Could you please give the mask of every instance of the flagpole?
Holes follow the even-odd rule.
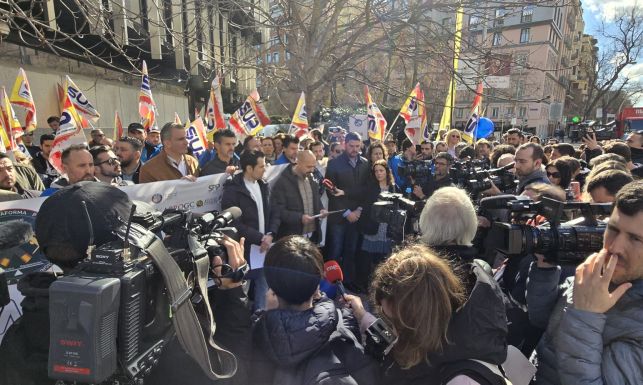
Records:
[[[388,129],[382,141],[384,142],[388,136],[391,132],[393,128],[394,127],[397,120],[399,118],[401,114],[401,108],[396,117],[392,123],[389,130]]]

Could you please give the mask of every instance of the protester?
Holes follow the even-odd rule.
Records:
[[[538,370],[535,384],[630,384],[639,383],[642,376],[643,338],[640,327],[643,314],[643,247],[639,244],[643,236],[643,182],[637,181],[628,184],[619,191],[603,239],[603,249],[587,258],[576,270],[576,276],[569,278],[560,285],[560,267],[547,262],[542,258],[532,264],[527,285],[527,300],[529,316],[532,323],[547,329],[538,346]]]
[[[0,201],[6,201],[10,200],[35,198],[40,196],[42,190],[44,190],[44,186],[35,172],[26,166],[15,166],[8,155],[4,153],[0,153]],[[18,169],[23,168],[22,171]]]
[[[560,143],[554,145],[550,160],[555,160],[563,156],[568,156],[575,157],[576,154],[575,149],[572,144],[566,143]]]
[[[286,135],[285,133],[280,132],[273,136],[274,152],[274,158],[276,159],[280,157],[282,153],[283,149],[283,142]]]
[[[102,145],[93,147],[90,149],[94,162],[94,175],[100,182],[115,185],[115,186],[133,184],[122,180],[121,174],[122,172],[120,161],[119,159],[109,147]]]
[[[631,148],[632,161],[637,164],[643,164],[643,130],[638,130],[640,131],[635,131],[630,133],[626,140],[627,145]]]
[[[283,137],[283,152],[279,157],[274,163],[274,165],[289,164],[296,163],[297,153],[299,149],[299,139],[292,135],[287,135]]]
[[[111,145],[105,140],[106,138],[104,132],[100,129],[92,129],[90,133],[90,135],[92,139],[89,141],[88,146],[90,148],[98,146],[107,145]]]
[[[352,315],[346,310],[337,309],[332,300],[319,296],[319,283],[323,274],[323,259],[316,246],[304,237],[293,235],[277,241],[267,253],[264,265],[265,275],[270,289],[267,294],[267,311],[260,314],[252,333],[254,350],[256,354],[248,384],[303,384],[320,385],[331,384],[369,385],[379,383],[379,368],[373,359],[365,355],[360,343],[359,331],[352,319]]]
[[[223,173],[233,175],[239,166],[239,162],[234,151],[237,141],[236,135],[230,130],[220,130],[214,133],[214,145],[216,152],[215,157],[204,166],[201,175],[213,175]]]
[[[278,219],[277,240],[290,235],[303,235],[314,243],[319,243],[321,239],[320,219],[314,217],[320,214],[324,216],[326,212],[321,201],[319,183],[311,176],[316,166],[316,157],[310,150],[298,152],[296,163],[288,165],[281,173],[273,187],[273,191],[278,192],[271,195],[271,207]]]
[[[260,246],[260,252],[266,252],[276,237],[279,222],[274,219],[275,213],[270,204],[269,188],[266,182],[262,179],[266,168],[265,159],[263,153],[258,151],[248,151],[241,154],[240,165],[243,172],[235,175],[224,184],[220,207],[224,210],[230,207],[239,207],[243,214],[239,219],[235,220],[234,225],[245,240],[244,246],[246,258],[248,261],[252,245]],[[260,274],[255,281],[255,288],[254,307],[262,310],[265,306],[265,293],[267,289],[264,276]]]
[[[82,181],[98,181],[94,175],[94,163],[93,158],[85,144],[72,145],[63,150],[61,157],[62,163],[63,175],[51,183],[50,187],[43,191],[42,196],[48,196],[52,194],[56,191],[64,187],[72,185]]]
[[[389,157],[387,160],[388,161],[397,155],[397,144],[395,140],[396,139],[391,138],[384,141],[384,144],[387,150],[387,153]]]
[[[594,174],[589,178],[587,179],[586,190],[591,197],[591,201],[595,203],[611,203],[615,201],[617,193],[627,184],[633,181],[632,175],[624,171],[613,169],[609,169],[602,172]]]
[[[371,300],[376,306],[379,315],[391,326],[396,339],[391,351],[384,359],[382,384],[443,384],[456,385],[488,383],[480,379],[494,377],[494,383],[505,383],[504,378],[498,369],[492,370],[493,366],[502,364],[507,356],[506,336],[507,330],[502,294],[492,277],[477,264],[471,264],[464,268],[453,268],[451,263],[426,246],[420,244],[408,246],[396,252],[376,268],[370,291]],[[375,320],[375,316],[365,311],[359,297],[350,295],[346,297],[364,333]]]
[[[330,150],[329,161],[338,157],[343,154],[344,150],[344,148],[343,144],[336,142],[334,142],[330,144]]]
[[[141,141],[144,145],[141,155],[141,162],[144,163],[148,161],[160,153],[162,148],[162,144],[160,139],[161,135],[159,130],[155,127],[150,128],[149,137],[148,139],[148,134],[140,123],[131,123],[128,127],[128,133],[127,135],[135,138]],[[158,139],[158,142],[155,140]]]
[[[248,135],[243,141],[243,151],[241,152],[250,151],[260,151],[261,149],[261,143],[258,138],[257,138],[253,135]]]
[[[434,151],[436,154],[442,152],[447,152],[447,148],[446,142],[442,141],[437,141],[435,145],[435,147]]]
[[[522,139],[524,138],[524,134],[517,128],[512,128],[506,132],[507,137],[505,143],[514,147],[514,148],[518,148],[521,144]]]
[[[319,142],[323,144],[324,152],[325,156],[329,156],[330,147],[329,143],[326,142],[323,137],[322,130],[318,129],[314,129],[310,131],[310,135],[313,139],[315,142]]]
[[[423,186],[414,185],[413,194],[419,199],[424,199],[431,196],[437,190],[443,187],[454,185],[450,175],[450,168],[454,160],[448,153],[443,152],[436,154],[433,160],[434,170],[434,176]]]
[[[434,150],[433,146],[434,147],[432,142],[425,140],[420,144],[420,153],[415,157],[419,160],[431,160],[433,156]]]
[[[376,161],[381,160],[387,160],[389,159],[387,150],[385,146],[380,142],[376,142],[371,144],[368,148],[366,157],[372,166]]]
[[[485,139],[479,139],[475,145],[475,159],[482,160],[487,161],[485,162],[490,162],[490,158],[492,150],[492,145]]]
[[[550,182],[546,173],[542,169],[543,150],[540,145],[533,143],[527,143],[518,147],[514,158],[515,164],[515,173],[518,178],[518,184],[516,194],[520,195],[528,184],[540,182],[549,184]],[[500,195],[502,192],[493,184],[491,189],[483,192],[488,195]]]
[[[261,139],[261,146],[262,150],[260,150],[264,153],[266,161],[269,165],[273,163],[275,159],[274,154],[274,143],[273,138],[269,137],[265,137]]]
[[[21,137],[25,148],[32,159],[37,156],[37,155],[41,150],[40,146],[33,145],[33,138],[34,134],[32,130],[32,132],[28,132],[27,130],[23,128],[23,136]]]
[[[118,158],[121,164],[122,174],[122,179],[125,181],[130,181],[135,184],[139,184],[140,170],[142,166],[142,162],[140,161],[143,145],[141,141],[133,137],[123,136],[114,144],[114,152]]]
[[[322,180],[327,166],[328,159],[325,155],[324,144],[323,142],[317,142],[317,141],[310,144],[308,150],[312,151],[315,156],[317,164],[316,168],[319,174],[315,177],[318,181],[318,182]],[[321,175],[321,179],[319,178]]]
[[[329,211],[343,210],[343,213],[329,216],[328,223],[328,258],[339,262],[343,270],[346,285],[350,287],[353,283],[355,276],[355,257],[359,240],[359,232],[357,224],[363,209],[364,190],[367,184],[370,174],[367,160],[360,156],[361,138],[358,133],[350,132],[345,137],[346,151],[338,157],[329,161],[326,176],[336,187],[336,191],[329,196]]]
[[[60,126],[60,118],[57,116],[49,116],[51,117],[47,118],[47,122],[49,126],[52,130],[52,133],[55,135],[57,132]]]
[[[54,180],[61,176],[49,161],[49,157],[51,152],[55,136],[51,134],[43,134],[40,138],[41,151],[32,159],[32,165],[41,178],[46,188],[48,188]]]
[[[502,167],[498,163],[499,158],[504,154],[510,154],[514,155],[517,149],[511,145],[503,144],[501,145],[495,146],[490,156],[491,167],[493,168],[498,167]]]
[[[145,183],[158,181],[182,179],[195,181],[199,174],[198,161],[192,156],[187,154],[188,150],[188,142],[186,136],[186,132],[183,126],[173,123],[166,123],[161,130],[161,136],[163,147],[158,155],[151,159],[141,167],[139,179],[140,183]]]
[[[455,129],[450,129],[446,135],[446,142],[447,148],[446,152],[450,154],[452,157],[457,158],[456,146],[460,143],[462,139],[460,130]]]

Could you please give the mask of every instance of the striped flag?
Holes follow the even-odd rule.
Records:
[[[482,115],[481,110],[482,103],[483,85],[481,81],[477,86],[476,95],[473,102],[469,119],[466,124],[465,129],[463,133],[463,138],[467,143],[473,144],[476,140],[476,131],[479,121],[479,120]]]
[[[25,126],[28,132],[34,131],[37,126],[36,109],[27,77],[25,72],[21,67],[20,69],[11,93],[10,101],[12,104],[20,106],[26,109]]]
[[[405,134],[414,145],[420,144],[424,141],[430,138],[429,132],[423,91],[419,90],[417,102],[418,106],[410,120],[405,127]]]
[[[197,158],[207,149],[206,128],[200,116],[196,116],[195,120],[187,127],[186,132],[186,137],[188,141],[189,147],[191,148],[193,156]]]
[[[224,116],[221,93],[221,85],[219,76],[216,76],[211,85],[210,96],[206,111],[207,131],[220,130],[226,128],[226,124]]]
[[[62,153],[64,150],[72,145],[79,144],[87,144],[87,140],[83,131],[82,126],[81,118],[68,94],[64,102],[64,108],[60,118],[60,127],[56,134],[49,159],[50,163],[61,173],[63,172],[62,167]]]
[[[141,119],[141,123],[147,132],[151,127],[156,127],[156,106],[152,95],[151,86],[149,78],[147,66],[145,61],[143,61],[141,85],[139,95],[139,115]]]
[[[248,135],[255,135],[267,125],[270,124],[270,120],[262,104],[257,90],[253,90],[246,100],[236,112],[232,116],[229,123],[233,130],[237,135],[239,139],[243,139]]]
[[[413,117],[417,110],[418,105],[417,100],[418,96],[420,93],[420,86],[419,82],[418,82],[406,100],[401,109],[399,114],[404,120],[408,124],[412,117]]]
[[[90,120],[95,123],[100,117],[100,115],[96,109],[91,103],[80,89],[71,79],[69,76],[66,76],[67,84],[67,93],[69,97],[71,102],[74,106],[75,110],[79,113],[81,118],[86,118]],[[85,123],[81,120],[81,122],[85,128],[91,126],[85,119]]]
[[[306,109],[305,97],[305,93],[302,92],[299,99],[290,125],[289,132],[294,134],[298,139],[308,133],[309,126],[308,121]]]
[[[366,84],[365,88],[365,92],[367,108],[367,120],[368,134],[370,139],[375,140],[382,141],[384,138],[387,122],[378,106],[374,103],[370,94],[368,86]]]

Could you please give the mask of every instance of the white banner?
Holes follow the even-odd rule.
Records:
[[[359,133],[362,137],[364,139],[368,137],[368,126],[367,115],[363,115],[355,115],[349,116],[349,120],[348,129],[351,132],[355,132]]]
[[[149,204],[159,211],[170,209],[187,210],[198,213],[220,211],[223,186],[229,175],[222,173],[214,175],[199,177],[196,182],[181,180],[165,181],[119,187],[134,201],[140,201]],[[22,297],[16,287],[17,281],[25,274],[37,271],[45,271],[57,267],[51,264],[40,251],[35,235],[30,241],[22,245],[6,250],[0,256],[0,267],[4,269],[9,283],[9,289],[11,297],[11,303],[5,307],[0,317],[0,343],[6,330],[21,314],[20,304]],[[0,222],[15,220],[22,220],[34,226],[39,209],[46,198],[35,198],[0,203]],[[264,178],[272,187],[277,178],[288,165],[268,166]]]

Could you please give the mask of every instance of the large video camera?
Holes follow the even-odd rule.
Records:
[[[430,160],[416,160],[410,161],[404,160],[398,165],[398,169],[397,171],[399,176],[409,181],[413,181],[415,185],[423,185],[429,182],[433,177],[433,162]]]
[[[494,184],[501,192],[513,192],[517,186],[517,182],[515,176],[510,170],[514,167],[514,162],[502,167],[488,170],[489,164],[486,160],[470,160],[468,161],[458,161],[454,163],[450,169],[450,175],[453,182],[457,185],[462,187],[474,196],[483,191],[490,189]]]
[[[224,234],[234,236],[236,229],[227,226],[241,215],[241,210],[234,207],[218,215],[214,213],[199,215],[184,211],[169,210],[162,213],[134,214],[134,206],[129,221],[115,232],[120,240],[106,243],[94,248],[91,230],[88,257],[78,263],[74,270],[54,282],[50,288],[50,330],[49,377],[66,382],[140,384],[157,363],[164,347],[173,338],[176,331],[173,326],[181,306],[192,306],[197,309],[210,311],[201,280],[207,260],[206,276],[214,256],[226,257],[226,251],[221,242]],[[162,265],[156,255],[167,252],[178,266],[185,291],[178,299],[170,300],[169,268]],[[221,275],[241,281],[244,272],[232,270],[228,267]],[[156,234],[162,231],[166,236],[162,244]],[[86,210],[88,225],[93,226]]]
[[[405,229],[409,220],[413,220],[418,217],[424,205],[425,201],[415,201],[405,198],[401,193],[381,192],[377,200],[373,205],[371,214],[375,222],[382,223],[387,223],[387,236],[397,243],[401,242],[404,238],[405,234]]]
[[[540,202],[536,203],[530,200],[511,200],[505,204],[514,218],[525,214],[532,216],[540,215],[546,218],[548,223],[538,226],[505,222],[494,222],[492,232],[497,249],[508,256],[522,256],[535,253],[543,254],[548,261],[559,264],[578,264],[585,260],[588,254],[599,251],[602,247],[603,241],[603,234],[607,225],[596,217],[610,215],[612,208],[612,204],[597,204],[582,202],[564,202],[544,197]],[[582,215],[568,222],[560,222],[578,215]]]

